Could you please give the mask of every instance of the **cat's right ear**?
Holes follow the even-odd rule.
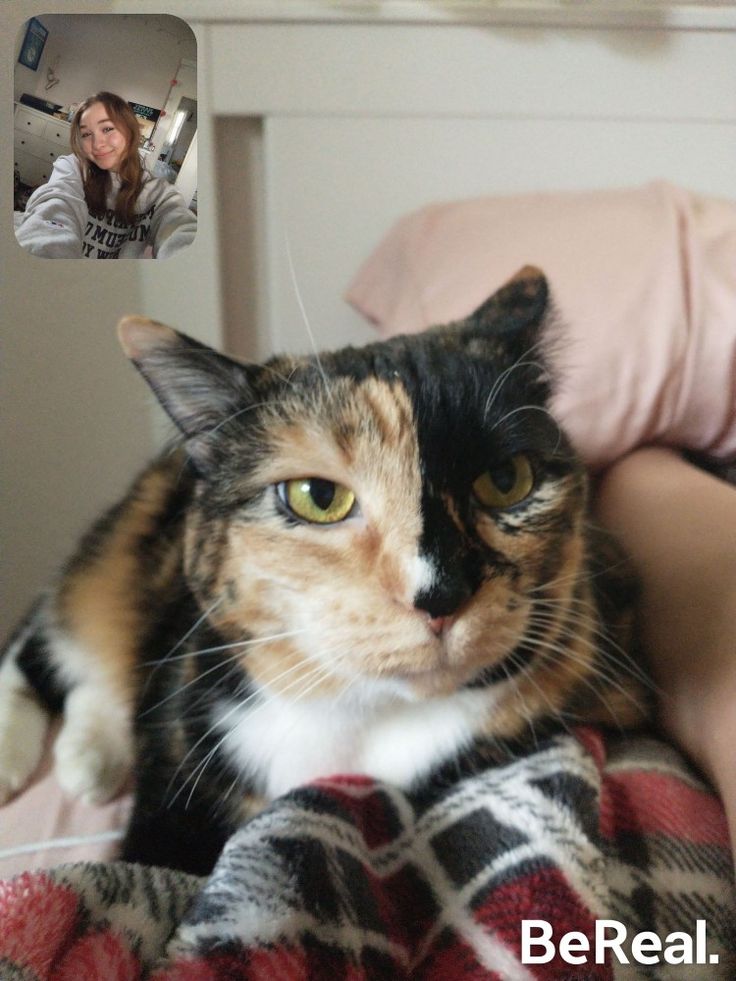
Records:
[[[187,452],[199,469],[205,472],[212,460],[214,443],[212,436],[229,420],[247,410],[254,400],[247,367],[225,356],[203,344],[165,325],[146,318],[130,316],[122,319],[118,325],[118,336],[124,351],[149,384],[159,402],[187,440]]]
[[[491,358],[498,366],[511,368],[519,380],[523,379],[528,396],[534,398],[541,406],[548,401],[555,378],[553,369],[556,358],[556,350],[549,327],[556,316],[550,300],[550,292],[547,279],[541,270],[533,266],[524,266],[465,319],[454,324],[457,334],[466,343],[466,351],[476,356]]]

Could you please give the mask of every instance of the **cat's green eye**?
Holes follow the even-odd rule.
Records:
[[[519,454],[502,462],[480,475],[472,485],[473,493],[483,507],[498,509],[508,508],[524,500],[530,493],[534,485],[534,472],[527,456]]]
[[[335,482],[315,477],[291,479],[278,485],[279,496],[295,516],[306,522],[320,524],[330,524],[344,521],[353,511],[356,505],[355,494],[348,488]]]

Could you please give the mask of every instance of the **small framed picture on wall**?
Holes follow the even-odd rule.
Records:
[[[33,70],[37,70],[48,35],[48,31],[39,20],[33,17],[28,23],[25,35],[18,58],[19,63]]]

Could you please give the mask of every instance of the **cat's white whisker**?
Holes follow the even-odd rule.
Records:
[[[302,630],[286,632],[268,637],[258,638],[226,645],[219,647],[208,648],[185,655],[180,657],[194,657],[203,654],[231,649],[235,647],[240,648],[236,653],[226,658],[219,660],[213,665],[201,672],[184,684],[177,687],[165,697],[153,705],[140,712],[138,717],[142,718],[150,714],[179,695],[193,685],[198,684],[203,678],[234,663],[236,668],[238,663],[244,656],[243,648],[265,643],[278,639],[292,637],[306,632]]]
[[[239,721],[226,732],[193,770],[189,775],[180,789],[183,790],[189,780],[197,774],[186,801],[185,807],[188,807],[195,792],[199,781],[208,765],[217,754],[225,741],[231,738],[245,720],[245,715]],[[331,674],[331,664],[320,664],[307,675],[311,682],[306,688],[298,692],[292,701],[298,701],[320,684],[323,680]],[[249,721],[268,704],[268,698],[261,705],[257,705],[249,714]],[[281,694],[305,679],[301,678],[282,689]],[[242,709],[242,702],[236,707]],[[220,719],[219,724],[220,726],[225,719]]]
[[[271,364],[264,364],[262,368],[281,381],[287,386],[291,388],[295,387],[292,380],[296,372],[296,364],[290,371],[288,376],[277,370]]]
[[[505,658],[502,664],[503,670],[516,698],[520,704],[520,710],[529,728],[535,748],[539,750],[539,744],[534,722],[533,715],[518,685],[514,683],[514,676],[505,663]]]
[[[494,430],[505,424],[509,419],[518,413],[523,412],[531,412],[533,411],[540,412],[548,417],[555,425],[558,435],[558,440],[552,452],[554,455],[558,451],[563,439],[561,427],[549,410],[542,406],[531,404],[517,407],[508,412],[499,420],[493,425],[492,429]]]
[[[617,645],[603,629],[585,620],[577,620],[573,615],[567,618],[572,625],[576,623],[589,629],[592,638],[585,642],[590,648],[599,652],[602,657],[607,659],[605,663],[610,664],[615,656],[615,662],[617,667],[624,670],[639,682],[654,692],[659,690],[656,685],[639,664],[622,648]],[[551,619],[543,621],[539,618],[541,614],[534,614],[539,623],[549,627],[559,626],[559,620],[551,614]],[[568,628],[559,636],[579,639],[578,635]],[[597,638],[600,643],[595,643],[593,638]]]
[[[641,683],[657,694],[662,694],[662,690],[636,661],[631,654],[615,641],[605,629],[598,618],[591,618],[581,611],[577,613],[563,606],[563,613],[570,622],[589,627],[592,634],[601,641],[601,645],[596,645],[603,655],[608,657],[615,655],[618,666],[624,668]],[[550,609],[546,614],[552,624],[559,624],[559,615]],[[545,610],[539,609],[533,613],[534,618],[544,616]]]
[[[345,686],[334,699],[333,708],[335,710],[339,707],[340,703],[344,702],[350,692],[358,682],[359,678],[357,675],[353,675]],[[235,789],[240,781],[240,777],[236,777],[231,783],[227,790],[218,802],[221,807],[225,804]]]
[[[165,661],[178,650],[212,613],[224,602],[225,597],[222,595],[215,599],[211,605],[207,608],[174,646],[170,650],[161,661]]]
[[[564,585],[573,582],[576,586],[594,581],[619,568],[626,568],[629,564],[628,559],[623,558],[619,561],[611,564],[595,571],[586,568],[583,574],[578,568],[572,572],[544,582],[533,587],[528,590],[529,595],[536,595],[537,593],[552,589],[560,585]]]
[[[248,647],[296,636],[307,632],[305,628],[297,630],[283,632],[267,636],[252,638],[248,638],[244,640],[197,650],[170,657],[142,662],[142,666],[150,666],[163,663],[165,661],[171,662],[200,655],[220,652],[236,648]]]
[[[510,638],[510,642],[516,646],[506,655],[506,659],[512,664],[517,665],[517,672],[513,675],[504,668],[507,674],[509,682],[514,686],[517,696],[522,697],[519,688],[519,676],[524,677],[539,693],[544,701],[549,707],[552,716],[558,719],[565,727],[566,731],[570,732],[569,727],[565,724],[563,710],[552,702],[544,690],[537,682],[535,676],[535,663],[528,664],[519,660],[518,643],[519,639],[527,640],[527,633],[525,629],[520,639],[515,631],[512,635],[509,631],[502,631],[501,636],[505,632]]]
[[[237,711],[242,709],[255,700],[264,696],[264,688],[258,688],[244,699],[238,698],[233,705],[191,748],[188,754],[182,759],[179,769],[185,764],[193,751],[226,720]],[[268,683],[272,685],[303,669],[304,665],[299,661],[270,679]],[[251,684],[249,679],[244,682],[244,690],[248,690]],[[288,691],[292,686],[297,681],[285,687],[282,691]],[[178,771],[172,779],[176,777]]]
[[[519,675],[525,677],[530,684],[538,691],[543,701],[548,705],[551,715],[558,720],[569,734],[572,734],[570,729],[565,720],[562,708],[555,705],[544,690],[534,677],[534,669],[533,665],[521,663],[516,660],[516,655],[512,653],[510,660],[518,666],[518,675],[513,676],[511,680],[516,681]]]
[[[173,647],[160,659],[146,679],[143,689],[144,693],[150,686],[151,682],[161,666],[169,660],[209,617],[224,601],[225,596],[220,594],[213,602],[200,616]]]
[[[261,688],[254,692],[244,700],[237,700],[190,748],[187,754],[181,761],[168,786],[171,787],[184,766],[193,753],[210,735],[223,726],[226,721],[251,702],[259,698],[263,699],[262,703],[256,706],[249,713],[250,718],[264,707],[272,696],[268,691]],[[168,806],[171,806],[199,768],[206,765],[228,736],[230,732],[235,731],[242,720],[239,720],[218,742],[214,748],[206,756],[190,773],[170,801]],[[315,673],[321,674],[320,680],[332,673],[332,664],[324,664],[320,663],[309,669],[306,675],[307,679]],[[293,673],[304,669],[304,664],[300,662],[290,667],[280,674],[269,680],[269,684],[272,685]],[[279,690],[278,695],[283,695],[305,680],[302,676],[298,678]]]
[[[528,359],[535,351],[539,346],[537,342],[518,357],[516,361],[499,374],[494,383],[487,397],[483,414],[483,421],[487,419],[488,415],[501,391],[506,381],[514,371],[524,367],[536,367],[540,369],[540,373],[544,373],[546,368],[539,362]]]
[[[285,249],[290,276],[299,308],[309,339],[318,369],[321,376],[326,394],[331,398],[332,394],[316,343],[298,282],[296,274],[288,231],[284,230]]]
[[[578,675],[578,679],[606,704],[614,718],[610,704],[599,687],[595,686],[593,679],[599,678],[616,690],[640,710],[643,708],[641,701],[636,698],[621,685],[614,675],[604,670],[602,666],[594,660],[587,660],[571,646],[566,645],[557,640],[550,640],[546,634],[537,634],[533,629],[528,631],[526,636],[533,642],[537,650],[560,654],[562,658],[586,668],[586,672]],[[589,647],[591,651],[595,652],[597,648],[590,642]]]

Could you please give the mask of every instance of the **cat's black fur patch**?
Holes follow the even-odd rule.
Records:
[[[46,639],[42,631],[35,630],[28,635],[17,656],[17,665],[28,679],[31,685],[42,702],[51,712],[56,713],[61,711],[66,693],[66,688],[49,659]],[[41,614],[41,604],[37,603],[9,640],[8,648],[12,647],[28,629],[28,625],[36,622]]]

